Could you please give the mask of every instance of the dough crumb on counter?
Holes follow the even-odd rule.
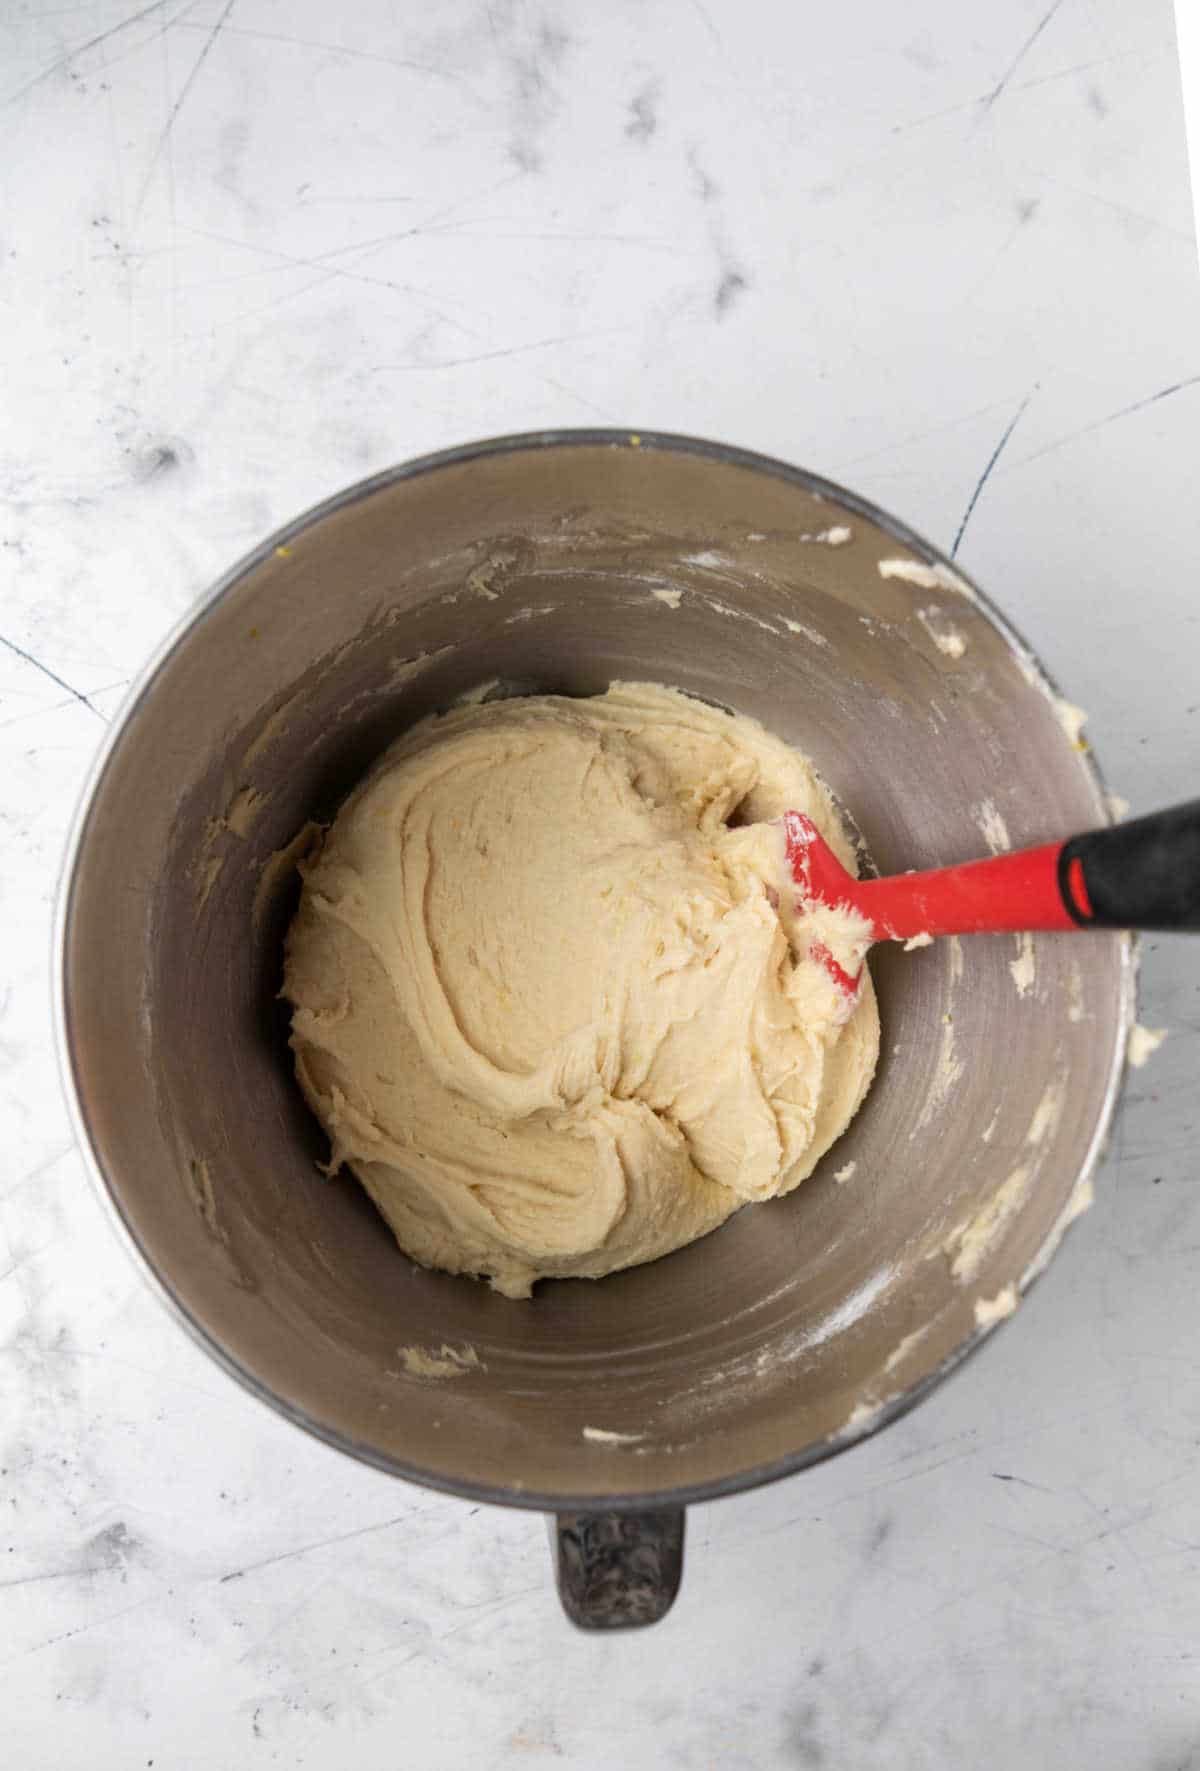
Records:
[[[1129,1065],[1135,1068],[1142,1068],[1168,1037],[1168,1029],[1153,1029],[1136,1023],[1131,1029],[1128,1038],[1126,1053]]]

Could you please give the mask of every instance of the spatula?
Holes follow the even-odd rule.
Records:
[[[1176,931],[1200,931],[1200,799],[1116,826],[1010,853],[933,870],[860,881],[845,870],[806,814],[788,810],[782,817],[788,864],[798,893],[798,910],[821,906],[854,913],[864,923],[854,952],[877,941],[978,933],[1109,928]],[[861,961],[845,967],[824,941],[813,935],[808,953],[826,967],[852,1009],[862,981]]]

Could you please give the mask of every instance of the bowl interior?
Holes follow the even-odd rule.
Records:
[[[709,1238],[660,1262],[601,1281],[545,1283],[528,1303],[413,1266],[352,1180],[318,1173],[326,1144],[292,1080],[279,987],[282,937],[299,889],[286,849],[309,819],[327,820],[367,765],[404,725],[470,691],[596,693],[615,677],[667,682],[754,716],[811,756],[855,819],[881,872],[953,862],[1009,840],[1016,847],[1105,821],[1102,795],[1034,666],[991,612],[916,539],[835,489],[770,463],[659,439],[523,439],[384,476],[309,517],[240,569],[159,664],[110,748],[82,826],[65,919],[64,982],[68,1060],[98,1168],[136,1244],[187,1318],[234,1371],[313,1429],[388,1467],[459,1491],[533,1503],[718,1491],[804,1459],[934,1376],[1044,1258],[1074,1208],[1110,1106],[1128,1006],[1128,949],[1117,936],[984,937],[872,958],[884,1032],[880,1071],[863,1110],[818,1171],[789,1199],[746,1209]],[[442,1364],[445,1376],[415,1375],[412,1348]]]

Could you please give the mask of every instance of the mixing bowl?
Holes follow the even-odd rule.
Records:
[[[292,1080],[280,983],[282,937],[296,902],[295,839],[309,821],[325,822],[379,751],[407,724],[470,693],[594,693],[616,678],[665,682],[757,718],[810,756],[848,809],[881,872],[953,862],[992,847],[1038,842],[1106,821],[1102,784],[1040,667],[993,607],[927,543],[858,497],[783,463],[683,437],[571,431],[502,439],[426,458],[356,485],[273,537],[220,583],[150,669],[105,748],[78,824],[60,908],[61,1038],[82,1141],[135,1249],[185,1325],[228,1372],[303,1428],[381,1469],[462,1496],[555,1514],[559,1585],[570,1616],[592,1626],[651,1621],[668,1607],[680,1573],[684,1505],[786,1475],[848,1445],[914,1403],[1014,1307],[1083,1204],[1114,1102],[1133,999],[1128,941],[1110,934],[976,938],[911,954],[879,948],[872,962],[884,1032],[880,1070],[862,1111],[816,1173],[787,1199],[747,1208],[711,1236],[661,1261],[595,1282],[548,1282],[527,1302],[410,1263],[351,1177],[323,1178],[326,1144]]]

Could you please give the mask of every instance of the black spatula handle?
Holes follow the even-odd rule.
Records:
[[[1064,843],[1059,859],[1059,877],[1064,899],[1081,926],[1171,931],[1200,931],[1200,799],[1116,826],[1080,835]],[[1087,903],[1085,907],[1077,890],[1070,889],[1074,862],[1079,862]]]

